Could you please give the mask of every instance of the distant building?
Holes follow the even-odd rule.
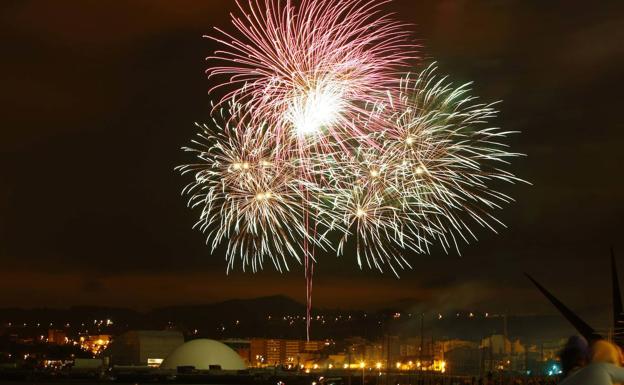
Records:
[[[376,359],[370,358],[370,361],[381,362],[384,367],[388,364],[392,367],[394,362],[400,361],[402,353],[406,353],[406,345],[401,343],[403,339],[398,336],[385,336],[382,341],[382,356]],[[407,346],[414,346],[407,343]]]
[[[245,370],[247,367],[242,359],[233,349],[218,341],[207,339],[196,339],[177,347],[162,363],[161,368],[169,370],[175,370],[180,367],[191,367],[197,370]]]
[[[381,361],[385,356],[385,344],[379,343],[371,343],[364,346],[364,354],[358,358],[358,361],[370,362],[374,362]]]
[[[400,357],[415,357],[419,356],[421,339],[416,337],[411,337],[413,338],[408,338],[402,339],[400,346]]]
[[[496,334],[483,339],[481,342],[481,347],[489,350],[493,356],[501,356],[511,354],[512,348],[512,344],[510,340],[503,335],[499,334]]]
[[[251,366],[284,365],[303,365],[308,361],[316,359],[319,351],[325,347],[325,341],[283,340],[285,339],[251,339],[249,342],[249,354],[248,361]],[[223,342],[240,353],[246,351],[240,342],[231,343],[228,339]]]
[[[163,331],[129,331],[115,338],[103,354],[109,358],[111,364],[116,365],[151,366],[159,366],[167,356],[184,343],[184,338],[181,332],[169,330]]]
[[[73,373],[80,372],[93,372],[101,370],[103,366],[103,360],[99,359],[80,358],[76,358],[73,363],[72,370]]]
[[[528,355],[527,348],[518,340],[512,341],[503,335],[497,334],[485,338],[481,341],[482,361],[482,371],[508,371],[522,373],[527,372],[528,360]]]
[[[48,332],[48,337],[47,342],[50,344],[60,345],[64,345],[68,343],[68,338],[67,334],[65,330],[55,329],[49,329]]]
[[[81,348],[86,351],[88,351],[95,355],[99,354],[106,349],[111,340],[111,335],[84,335],[79,338]]]
[[[563,339],[544,341],[539,345],[539,349],[540,357],[542,361],[557,360],[559,354],[565,345],[567,339],[563,338]]]
[[[474,346],[466,346],[466,345],[453,348],[445,353],[445,360],[447,363],[448,371],[453,375],[478,375],[482,374],[482,368],[481,363],[482,357],[481,350],[475,343]]]
[[[235,351],[241,358],[245,362],[246,366],[251,366],[252,361],[251,356],[251,346],[250,340],[244,339],[237,339],[233,338],[220,341]]]

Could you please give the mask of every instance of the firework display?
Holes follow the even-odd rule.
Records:
[[[353,248],[358,266],[395,272],[409,267],[413,255],[429,253],[435,245],[460,251],[460,244],[476,238],[475,225],[493,230],[502,225],[492,214],[513,199],[493,189],[493,181],[515,182],[520,180],[504,169],[510,158],[520,155],[510,151],[503,141],[510,133],[487,125],[497,112],[494,105],[480,103],[470,93],[469,84],[457,86],[438,74],[434,63],[406,76],[412,65],[421,67],[407,27],[382,11],[383,0],[302,0],[297,7],[291,0],[251,0],[245,5],[238,4],[243,16],[231,16],[236,32],[232,34],[219,30],[215,39],[223,48],[210,57],[209,77],[216,84],[210,92],[227,89],[213,110],[213,123],[199,126],[201,134],[186,150],[196,154],[196,163],[179,167],[180,172],[194,177],[184,190],[191,207],[201,210],[197,225],[205,234],[212,250],[225,244],[228,271],[237,266],[255,271],[270,263],[280,271],[288,270],[292,263],[305,264],[308,300],[310,305],[313,266],[326,254],[340,255]]]

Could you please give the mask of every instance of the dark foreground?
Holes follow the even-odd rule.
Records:
[[[191,373],[187,374],[155,373],[112,373],[97,377],[61,375],[52,376],[29,372],[16,372],[9,373],[5,372],[0,373],[0,384],[33,384],[108,385],[116,383],[141,385],[146,384],[177,384],[186,385],[195,384],[218,385],[556,385],[558,381],[557,377],[539,377],[513,376],[501,374],[489,375],[484,377],[458,376],[436,373],[418,373],[410,375],[402,375],[378,373],[368,373],[364,376],[352,373],[345,375],[311,374],[281,374],[268,372],[251,374],[223,375],[212,373]]]

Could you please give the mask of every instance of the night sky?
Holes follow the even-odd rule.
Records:
[[[231,30],[227,14],[236,9],[233,0],[131,1],[3,1],[0,10],[1,47],[0,210],[0,307],[25,306],[113,305],[140,308],[174,304],[197,304],[227,299],[283,294],[303,301],[305,290],[302,267],[280,276],[270,269],[258,274],[235,272],[226,278],[223,254],[210,255],[202,234],[191,229],[197,213],[188,210],[179,192],[187,180],[173,171],[174,167],[192,160],[179,149],[195,134],[194,122],[208,121],[210,100],[204,60],[215,47],[203,37],[215,25]],[[436,58],[442,72],[451,74],[456,83],[475,80],[474,91],[485,101],[504,100],[496,125],[523,132],[509,140],[514,150],[528,155],[515,161],[511,170],[534,185],[504,186],[504,190],[518,200],[498,215],[509,226],[498,235],[477,228],[479,242],[464,246],[462,257],[435,248],[430,256],[410,256],[416,269],[404,272],[399,281],[390,274],[358,270],[353,256],[323,258],[315,273],[315,304],[326,307],[377,308],[383,305],[409,303],[436,310],[456,308],[517,313],[554,312],[521,273],[530,272],[574,308],[603,322],[608,315],[608,247],[614,245],[624,274],[624,202],[623,108],[624,64],[624,8],[621,0],[596,2],[504,0],[456,0],[434,1],[396,0],[387,7],[412,24],[426,61]]]

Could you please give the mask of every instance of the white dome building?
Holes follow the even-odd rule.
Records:
[[[243,370],[247,369],[243,360],[234,350],[222,343],[214,340],[206,339],[197,339],[185,343],[174,350],[162,363],[160,368],[165,369],[174,370],[182,366],[191,366],[198,370],[209,370],[211,366],[220,366],[222,370]]]

